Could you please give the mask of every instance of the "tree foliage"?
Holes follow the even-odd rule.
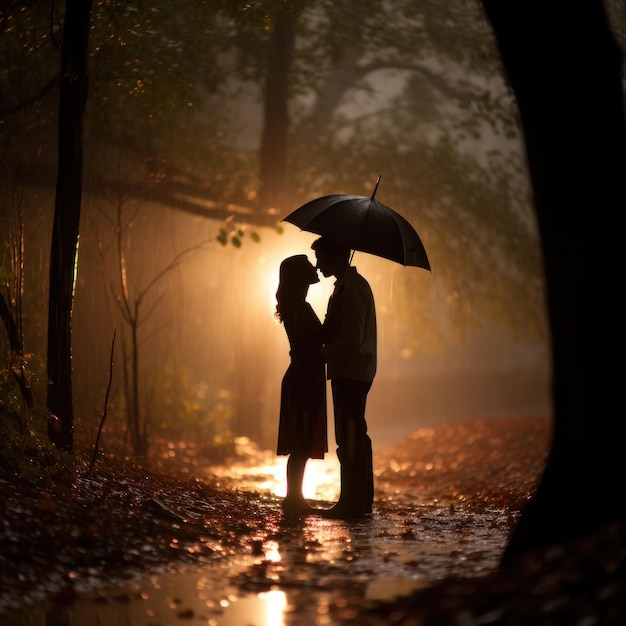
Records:
[[[515,104],[504,80],[492,33],[476,0],[445,2],[409,0],[338,3],[329,0],[244,2],[231,0],[158,3],[103,0],[94,3],[88,63],[90,90],[85,116],[85,197],[111,203],[120,193],[152,207],[163,206],[233,225],[217,238],[238,245],[240,228],[273,227],[287,212],[315,196],[333,192],[370,193],[378,174],[383,174],[379,198],[406,216],[421,234],[433,266],[433,281],[416,290],[409,274],[391,269],[398,301],[417,302],[418,306],[396,308],[401,346],[416,349],[426,334],[435,346],[450,341],[450,327],[458,338],[489,326],[504,327],[528,340],[546,340],[542,265]],[[9,194],[23,189],[30,208],[48,228],[50,195],[56,180],[56,126],[63,4],[33,1],[9,3],[0,14],[0,51],[7,62],[0,71],[0,143]],[[293,57],[280,69],[270,54],[279,21],[287,21],[293,29]],[[262,187],[268,179],[281,188],[279,198],[265,199]],[[272,91],[270,76],[279,69],[285,90]],[[615,23],[620,24],[620,2],[609,0]],[[280,137],[278,145],[265,151],[263,143]],[[280,116],[267,117],[284,106]]]
[[[94,5],[89,64],[91,89],[86,118],[86,154],[89,190],[96,192],[120,184],[107,166],[123,148],[127,156],[123,184],[144,194],[146,180],[154,182],[151,198],[173,206],[220,219],[229,216],[229,206],[246,208],[249,221],[270,225],[300,201],[330,191],[362,191],[383,174],[382,197],[428,234],[427,249],[440,262],[434,270],[445,276],[449,293],[467,297],[479,290],[486,273],[497,290],[486,289],[493,297],[471,299],[472,309],[486,319],[499,319],[511,294],[528,313],[542,309],[541,290],[520,288],[521,281],[540,282],[540,262],[524,172],[515,171],[510,140],[518,137],[511,99],[503,85],[492,36],[476,2],[465,0],[447,3],[406,1],[392,3],[376,0],[348,5],[319,0],[304,3],[270,2],[247,5],[239,2],[147,3],[102,0]],[[23,158],[11,159],[33,173],[25,181],[52,180],[51,159],[42,159],[34,170],[33,154],[47,151],[41,140],[53,136],[53,108],[47,99],[24,105],[59,73],[49,60],[57,48],[62,10],[51,15],[36,3],[10,15],[11,37],[4,44],[12,64],[3,78],[9,88],[4,111],[23,103],[21,116],[37,109],[36,132],[25,119],[22,136],[10,116],[11,141]],[[258,95],[259,107],[273,69],[268,63],[273,24],[283,15],[295,25],[294,58],[289,70],[288,117],[274,128],[266,128],[269,138],[286,131],[286,159],[278,214],[266,215],[259,204],[263,182],[280,163],[275,149],[265,153],[239,147],[238,124],[228,105],[248,90]],[[473,253],[472,272],[459,259],[458,241],[465,238]],[[494,149],[484,152],[481,140],[488,132],[493,138]],[[24,41],[32,42],[27,53],[15,54]],[[473,272],[478,266],[491,268],[480,275]],[[278,100],[264,109],[276,110]],[[539,319],[534,328],[541,334]]]

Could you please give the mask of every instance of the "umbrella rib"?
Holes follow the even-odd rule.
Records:
[[[371,200],[374,200],[378,187],[382,177],[382,175],[379,175],[378,178],[377,182],[373,191],[371,198]]]

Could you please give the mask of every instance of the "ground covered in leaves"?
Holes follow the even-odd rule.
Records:
[[[184,567],[228,562],[242,555],[262,557],[265,544],[275,540],[288,544],[289,525],[285,526],[278,500],[262,493],[237,489],[237,485],[211,480],[211,471],[179,471],[172,465],[150,468],[107,461],[97,465],[91,474],[79,465],[47,481],[22,482],[7,476],[0,479],[0,623],[13,625],[9,617],[22,607],[47,600],[65,606],[101,586],[157,572],[175,571]],[[626,528],[613,527],[593,538],[531,557],[513,576],[494,571],[442,577],[421,589],[389,603],[364,598],[361,585],[344,580],[345,587],[330,602],[322,624],[438,624],[577,624],[626,624]],[[510,419],[445,424],[412,433],[392,449],[376,454],[376,494],[374,519],[401,519],[400,535],[417,553],[427,525],[438,520],[427,512],[435,510],[457,515],[455,524],[470,523],[473,515],[492,514],[511,525],[532,493],[544,464],[549,434],[548,419]],[[233,581],[242,587],[296,585],[301,578],[300,567],[314,571],[318,565],[299,556],[275,569],[263,557]],[[359,555],[359,537],[368,535],[355,526],[352,531],[352,553],[344,557],[343,569],[348,571]],[[312,575],[304,586],[305,595],[311,593]],[[385,527],[373,539],[374,543],[390,531]]]

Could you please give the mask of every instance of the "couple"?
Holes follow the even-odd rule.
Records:
[[[281,264],[275,316],[283,323],[289,340],[291,361],[282,382],[277,455],[289,455],[287,463],[287,491],[281,507],[286,515],[318,514],[328,518],[346,519],[364,517],[372,513],[373,491],[372,449],[365,418],[366,399],[376,372],[377,352],[376,318],[373,295],[369,284],[350,264],[350,249],[322,236],[312,244],[318,265],[314,268],[305,254],[288,257]],[[302,495],[302,482],[306,464],[309,458],[321,459],[328,450],[327,425],[326,377],[331,381],[337,455],[340,462],[341,490],[339,501],[330,509],[313,509]],[[333,275],[336,279],[334,291],[329,300],[326,316],[323,325],[306,299],[310,284],[319,283],[318,268],[326,278]]]

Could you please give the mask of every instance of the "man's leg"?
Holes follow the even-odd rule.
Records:
[[[373,472],[371,440],[367,434],[367,427],[365,417],[365,405],[371,382],[366,383],[349,379],[332,379],[333,402],[335,417],[335,431],[337,446],[337,453],[341,466],[341,494],[337,510],[358,515],[371,512],[373,497]]]

